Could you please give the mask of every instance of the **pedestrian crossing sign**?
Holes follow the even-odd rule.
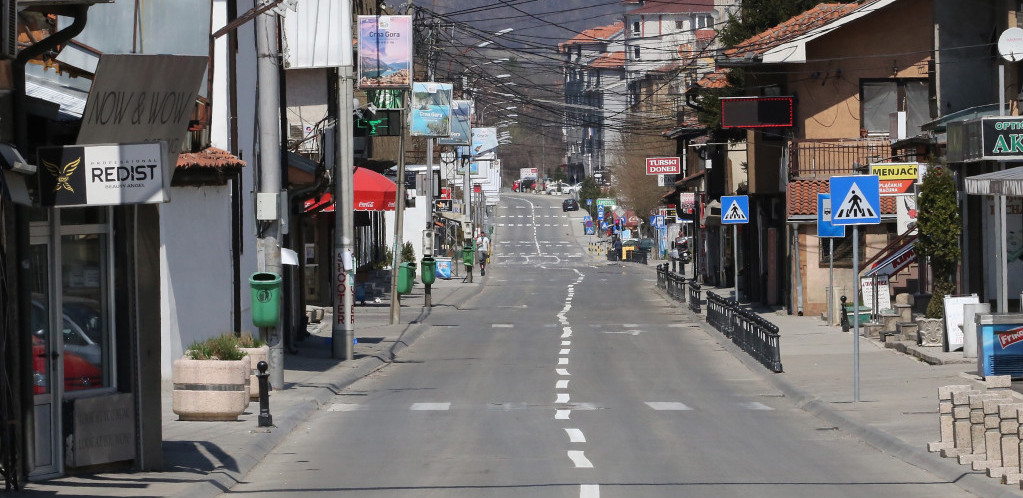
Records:
[[[832,224],[837,226],[852,225],[880,224],[880,210],[879,177],[875,175],[857,175],[855,176],[835,176],[830,178],[830,191],[832,203]]]
[[[721,224],[745,224],[749,222],[749,209],[748,196],[744,195],[738,196],[721,196]]]

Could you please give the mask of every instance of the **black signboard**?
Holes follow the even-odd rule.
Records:
[[[794,120],[794,96],[778,96],[776,97],[737,97],[721,98],[721,128],[754,128],[777,127],[792,127]]]
[[[969,162],[993,160],[1023,160],[1023,116],[1004,116],[1002,117],[988,117],[947,123],[947,155],[950,162]]]

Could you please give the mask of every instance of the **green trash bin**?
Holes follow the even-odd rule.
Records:
[[[282,280],[281,276],[270,272],[256,272],[250,276],[250,284],[253,324],[258,327],[276,327],[280,320],[280,291]]]
[[[474,258],[473,256],[474,250],[472,244],[463,246],[462,253],[463,264],[467,266],[473,266],[474,262]]]
[[[436,260],[433,258],[428,256],[423,258],[421,262],[422,270],[421,280],[423,284],[430,285],[434,283],[436,279]]]
[[[399,294],[407,294],[411,292],[413,285],[414,274],[410,263],[404,262],[399,265],[397,289]]]

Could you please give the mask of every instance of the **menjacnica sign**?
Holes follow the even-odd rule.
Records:
[[[38,177],[41,206],[52,207],[115,205],[158,203],[169,201],[168,189],[170,172],[166,165],[167,147],[165,142],[147,142],[143,143],[46,147],[38,149],[38,157],[41,168]]]

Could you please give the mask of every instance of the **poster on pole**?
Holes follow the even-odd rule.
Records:
[[[478,160],[487,159],[492,159],[496,157],[496,151],[498,143],[496,128],[492,127],[486,128],[474,128],[470,131],[472,136],[471,153],[473,158]]]
[[[471,127],[470,122],[472,101],[467,100],[452,100],[451,105],[451,118],[450,122],[451,126],[450,134],[448,137],[438,138],[437,145],[462,145],[466,146],[471,145]]]
[[[424,82],[414,82],[412,88],[412,96],[408,113],[409,136],[430,137],[446,137],[450,135],[451,125],[451,117],[452,85],[448,83]]]
[[[863,305],[871,307],[873,315],[892,308],[891,301],[891,294],[888,275],[877,275],[876,279],[878,290],[876,308],[874,301],[874,277],[865,277],[861,278],[861,294]]]
[[[359,88],[410,88],[412,84],[412,16],[358,16],[358,84]]]

